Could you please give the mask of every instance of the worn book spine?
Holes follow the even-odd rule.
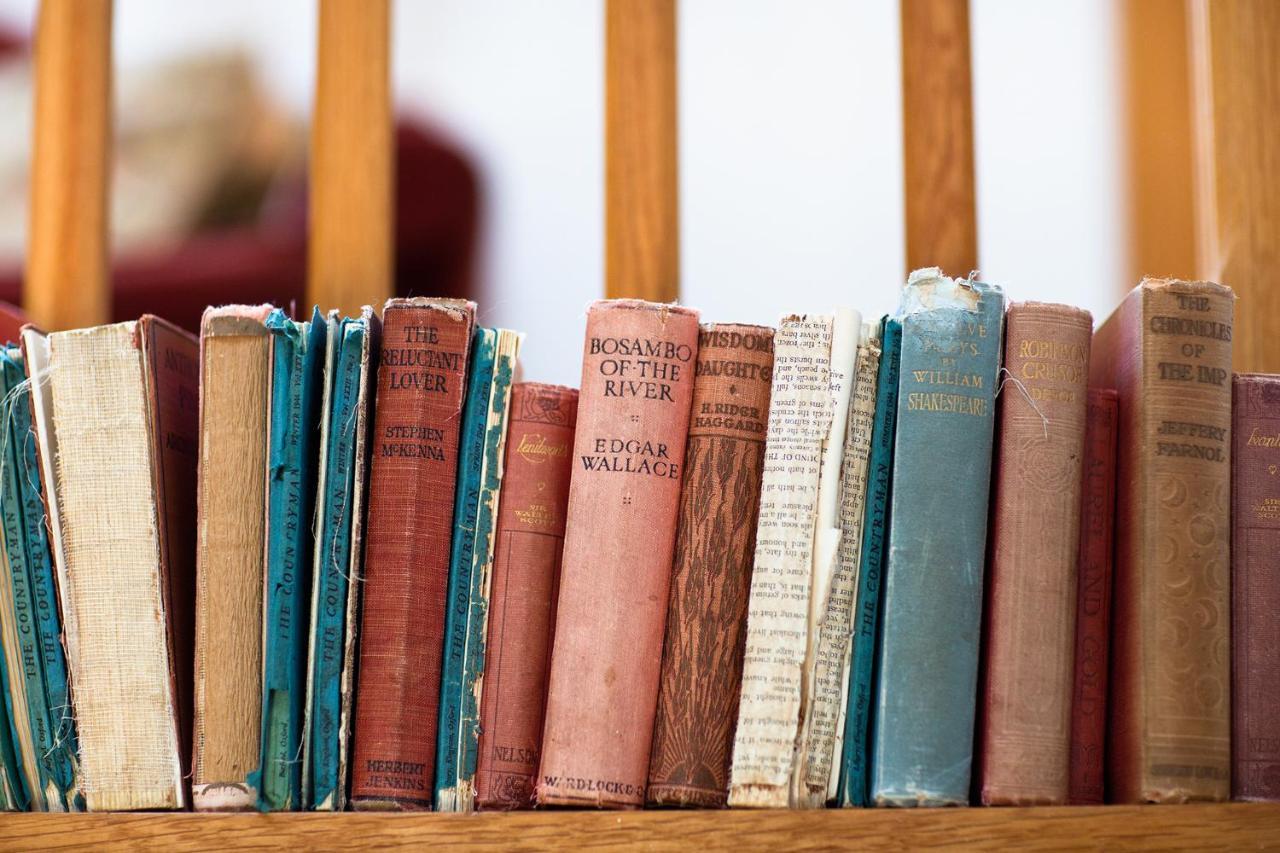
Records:
[[[832,420],[831,361],[833,318],[829,315],[785,317],[775,333],[775,356],[744,652],[742,682],[730,772],[729,806],[739,807],[786,807],[790,801],[790,787],[801,709],[802,675],[806,657],[814,540],[822,450]]]
[[[625,808],[643,805],[651,747],[686,440],[689,424],[698,341],[698,312],[688,308],[629,299],[594,302],[588,313],[573,468],[537,800],[541,804]]]
[[[459,431],[475,305],[465,300],[412,298],[388,300],[384,313],[370,477],[363,604],[356,703],[351,798],[357,808],[431,809],[432,801],[451,530],[458,463]]]
[[[934,268],[915,271],[909,278],[899,313],[902,325],[901,374],[882,633],[872,749],[871,794],[876,805],[917,806],[967,804],[969,800],[994,414],[994,393],[1000,362],[1004,297],[1000,288],[973,280],[949,279]]]
[[[1093,317],[1086,311],[1066,305],[1027,302],[1010,304],[1005,319],[1004,381],[999,401],[999,430],[996,445],[985,611],[983,675],[978,714],[980,801],[985,805],[1064,805],[1068,792],[1082,464],[1087,405],[1087,379]]]
[[[661,675],[646,798],[648,805],[718,808],[726,806],[734,728],[737,722],[748,599],[754,551],[774,355],[772,328],[716,323],[701,328],[672,575]]]
[[[567,512],[578,395],[576,389],[532,383],[517,383],[512,386],[505,468],[497,516],[482,700],[476,780],[476,804],[482,811],[531,808],[541,746],[560,567]]]
[[[1230,796],[1230,518],[1231,340],[1234,296],[1229,288],[1212,283],[1146,279],[1130,293],[1094,336],[1091,384],[1117,389],[1119,405],[1115,577],[1107,763],[1107,798],[1120,803],[1214,801]]]
[[[1088,396],[1082,486],[1071,741],[1069,799],[1072,804],[1104,804],[1104,762],[1108,684],[1115,500],[1115,471],[1118,410],[1115,390],[1091,387]]]
[[[1232,481],[1232,675],[1232,798],[1247,801],[1280,801],[1280,642],[1280,513],[1280,376],[1238,373],[1234,378]]]
[[[873,424],[867,477],[866,497],[852,635],[843,745],[835,800],[841,806],[867,806],[870,725],[873,700],[873,666],[877,650],[889,517],[889,501],[896,427],[901,341],[901,323],[895,318],[884,318],[880,337],[881,349],[876,387],[875,420]]]
[[[21,762],[14,744],[14,737],[10,724],[11,714],[8,666],[4,655],[0,654],[0,775],[0,811],[27,811],[28,801],[23,781]]]

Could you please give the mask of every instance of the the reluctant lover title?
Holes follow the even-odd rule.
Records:
[[[381,352],[380,371],[385,375],[388,391],[407,391],[444,396],[449,392],[449,383],[462,374],[462,352],[441,348],[439,328],[429,325],[406,325],[395,339],[389,339]],[[438,427],[403,423],[385,425],[379,449],[380,456],[422,458],[445,461],[444,430]]]

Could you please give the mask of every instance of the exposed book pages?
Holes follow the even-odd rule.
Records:
[[[775,334],[775,357],[745,645],[742,685],[730,776],[729,805],[737,807],[787,807],[801,705],[802,678],[806,652],[816,510],[823,440],[828,436],[832,415],[830,367],[834,319],[829,315],[784,317]]]
[[[384,310],[370,477],[351,789],[351,799],[356,808],[431,809],[432,801],[451,530],[458,463],[459,431],[476,305],[466,300],[409,298],[388,300]]]
[[[983,673],[979,707],[980,800],[985,805],[1065,805],[1068,798],[1069,765],[1082,465],[1086,418],[1087,381],[1092,319],[1088,312],[1065,305],[1027,302],[1010,304],[1005,319],[1004,379],[998,402],[1000,423],[996,444],[986,589]]]
[[[1276,473],[1280,458],[1280,375],[1238,374],[1234,376],[1232,479],[1232,711],[1232,798],[1249,801],[1280,801],[1280,645],[1276,642],[1280,635],[1280,477]]]
[[[194,338],[156,318],[147,316],[138,321],[48,335],[24,329],[24,352],[33,378],[33,406],[57,564],[58,588],[80,748],[81,788],[90,811],[185,808],[187,789],[192,647],[191,626],[195,579],[195,507],[198,417],[198,344]]]
[[[273,308],[266,305],[208,308],[201,321],[200,456],[198,487],[198,516],[193,795],[196,810],[241,810],[257,806],[258,792],[248,779],[261,763],[263,656],[263,600],[271,350],[271,338],[265,323]]]
[[[508,810],[532,807],[541,745],[561,559],[567,512],[578,397],[577,389],[533,383],[515,383],[512,390],[504,476],[498,509],[482,697],[477,769],[475,774],[476,804],[480,809]]]
[[[690,417],[698,339],[698,312],[690,308],[632,300],[606,300],[593,303],[588,313],[567,525],[537,798],[539,804],[621,808],[642,806],[650,757],[686,439]]]
[[[848,692],[845,709],[842,751],[837,753],[840,763],[835,795],[836,803],[842,806],[867,806],[869,766],[869,745],[873,700],[873,664],[878,650],[879,622],[889,523],[889,504],[897,415],[901,337],[901,324],[897,319],[885,317],[881,322],[879,366],[876,384],[876,401],[867,471],[866,494],[848,675]]]
[[[369,369],[376,319],[368,306],[358,318],[341,318],[335,310],[329,314],[326,323],[315,516],[316,542],[312,563],[311,620],[306,698],[306,726],[302,753],[304,807],[339,812],[346,802],[346,766],[355,632],[353,615],[359,595],[359,537],[364,476],[367,417],[371,378]]]
[[[1229,288],[1212,283],[1145,279],[1095,333],[1090,383],[1116,389],[1119,401],[1115,575],[1108,744],[1108,800],[1129,803],[1227,799],[1230,794],[1230,513],[1231,341],[1234,295]]]
[[[701,327],[670,592],[659,694],[648,776],[646,803],[661,806],[724,807],[727,801],[731,755],[741,687],[742,662],[773,367],[773,330],[766,327],[711,323]]]
[[[1082,487],[1072,716],[1069,799],[1072,804],[1104,804],[1104,765],[1110,648],[1116,448],[1118,412],[1116,392],[1111,389],[1090,388],[1088,394]]]
[[[883,628],[874,718],[871,794],[876,805],[919,806],[968,804],[969,800],[994,414],[993,399],[1000,361],[1004,298],[999,287],[975,281],[944,277],[936,267],[911,273],[898,314],[902,324],[901,377],[891,502],[888,559],[882,615]]]
[[[263,580],[263,674],[261,704],[261,762],[248,781],[259,792],[258,807],[264,811],[295,810],[301,806],[302,747],[308,629],[306,618],[314,540],[313,531],[320,389],[326,333],[324,318],[315,309],[311,321],[294,321],[277,308],[264,322],[270,335],[270,359],[265,541],[266,547]]]

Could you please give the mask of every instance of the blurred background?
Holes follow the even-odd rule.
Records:
[[[678,15],[682,300],[713,320],[772,323],[783,313],[852,305],[869,317],[892,309],[905,276],[899,14],[894,0],[681,0]],[[480,322],[525,330],[524,378],[577,385],[586,302],[603,295],[603,1],[594,0],[398,0],[393,9],[393,85],[397,106],[397,291],[423,294],[468,293],[480,303]],[[315,64],[315,0],[115,0],[116,144],[111,210],[117,317],[153,310],[192,326],[203,303],[232,301],[227,279],[252,282],[256,298],[299,299],[305,278],[306,153]],[[1012,298],[1074,302],[1103,317],[1137,277],[1130,249],[1122,6],[1110,0],[971,0],[979,255],[984,279],[1004,285]],[[0,0],[0,297],[17,299],[26,224],[26,172],[31,131],[29,40],[36,0]]]

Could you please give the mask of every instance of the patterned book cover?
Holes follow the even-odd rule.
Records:
[[[727,801],[732,744],[741,687],[742,661],[773,365],[773,329],[766,327],[714,323],[700,328],[692,408],[677,531],[659,693],[648,777],[647,804],[659,806],[724,807]]]
[[[872,740],[871,797],[877,805],[916,806],[967,804],[969,800],[994,416],[994,393],[1000,365],[1004,298],[1001,288],[978,281],[947,278],[935,267],[910,274],[899,312],[902,334],[897,429],[891,497],[889,547],[882,613],[883,626]]]

